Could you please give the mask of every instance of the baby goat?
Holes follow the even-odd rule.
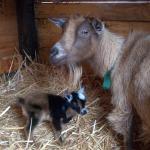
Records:
[[[25,130],[27,138],[29,134],[29,130],[31,130],[31,138],[33,138],[32,135],[33,130],[36,126],[39,123],[45,121],[52,121],[52,122],[54,129],[54,135],[57,140],[58,137],[61,142],[63,141],[61,134],[62,126],[62,124],[68,123],[72,118],[74,116],[78,113],[78,114],[85,115],[87,112],[87,108],[85,107],[86,99],[84,88],[79,89],[81,90],[70,92],[72,93],[66,93],[64,97],[57,95],[50,94],[46,93],[35,93],[27,95],[25,98],[18,98],[18,102],[22,109],[23,113],[23,115],[27,118],[27,122]]]

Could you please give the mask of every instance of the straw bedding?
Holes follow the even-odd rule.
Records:
[[[60,68],[46,65],[35,62],[33,62],[28,66],[25,61],[22,62],[20,62],[20,66],[17,72],[12,76],[8,75],[8,80],[6,80],[6,76],[1,76],[0,81],[0,149],[30,149],[43,150],[50,149],[55,150],[59,149],[68,150],[116,150],[120,149],[116,136],[110,129],[105,119],[105,117],[108,113],[110,109],[110,96],[108,92],[102,91],[100,87],[101,85],[100,80],[95,78],[92,74],[84,74],[82,79],[85,86],[88,99],[87,105],[89,110],[88,114],[84,116],[77,116],[72,119],[65,127],[63,131],[65,138],[65,142],[61,145],[57,143],[54,139],[51,124],[47,123],[42,123],[35,129],[34,133],[34,137],[35,143],[26,140],[24,134],[25,119],[22,115],[20,108],[15,105],[16,97],[25,95],[36,90],[44,92],[48,92],[58,94],[63,94],[63,91],[69,88],[69,90],[74,90],[74,87],[71,86],[68,81],[68,74],[65,68]]]

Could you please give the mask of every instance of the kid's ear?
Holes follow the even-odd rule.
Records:
[[[64,97],[67,97],[65,96],[70,95],[69,91],[67,90],[65,90],[64,93]]]
[[[85,90],[85,88],[83,86],[81,87],[80,88],[77,93],[78,93],[78,95],[80,99],[81,100],[86,101]]]
[[[85,89],[82,85],[78,91],[78,93],[85,94]]]

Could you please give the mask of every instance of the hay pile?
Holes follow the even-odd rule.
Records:
[[[67,73],[64,68],[57,68],[53,66],[49,66],[41,64],[36,62],[32,62],[28,67],[25,62],[25,61],[20,64],[20,67],[16,73],[11,77],[10,74],[8,76],[9,80],[6,80],[7,76],[2,76],[0,80],[0,149],[12,149],[25,149],[47,150],[45,149],[54,150],[60,149],[67,150],[113,150],[117,150],[121,148],[117,144],[115,135],[113,135],[106,123],[105,117],[110,109],[109,102],[111,97],[103,91],[100,91],[100,84],[99,80],[96,80],[92,74],[83,75],[83,82],[86,88],[86,92],[88,97],[88,104],[89,113],[84,116],[77,116],[70,122],[66,126],[63,133],[66,138],[64,145],[58,145],[54,139],[52,130],[50,124],[46,123],[41,124],[35,129],[34,134],[35,143],[29,143],[28,149],[26,148],[27,142],[24,136],[24,131],[25,119],[22,115],[20,109],[14,105],[16,100],[17,96],[25,95],[36,90],[41,90],[39,91],[54,93],[58,94],[62,94],[65,89],[69,88],[71,90],[75,90],[69,85]]]

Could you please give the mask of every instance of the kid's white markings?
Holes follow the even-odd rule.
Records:
[[[81,114],[85,112],[88,113],[88,109],[86,108],[82,108],[81,110]]]
[[[72,95],[69,95],[65,96],[65,97],[69,103],[73,100],[73,96]]]
[[[83,101],[87,99],[86,98],[84,94],[80,93],[78,93],[78,95],[81,101],[82,99]]]
[[[78,91],[78,95],[81,100],[86,100],[85,91],[84,87],[80,88],[80,90]]]

